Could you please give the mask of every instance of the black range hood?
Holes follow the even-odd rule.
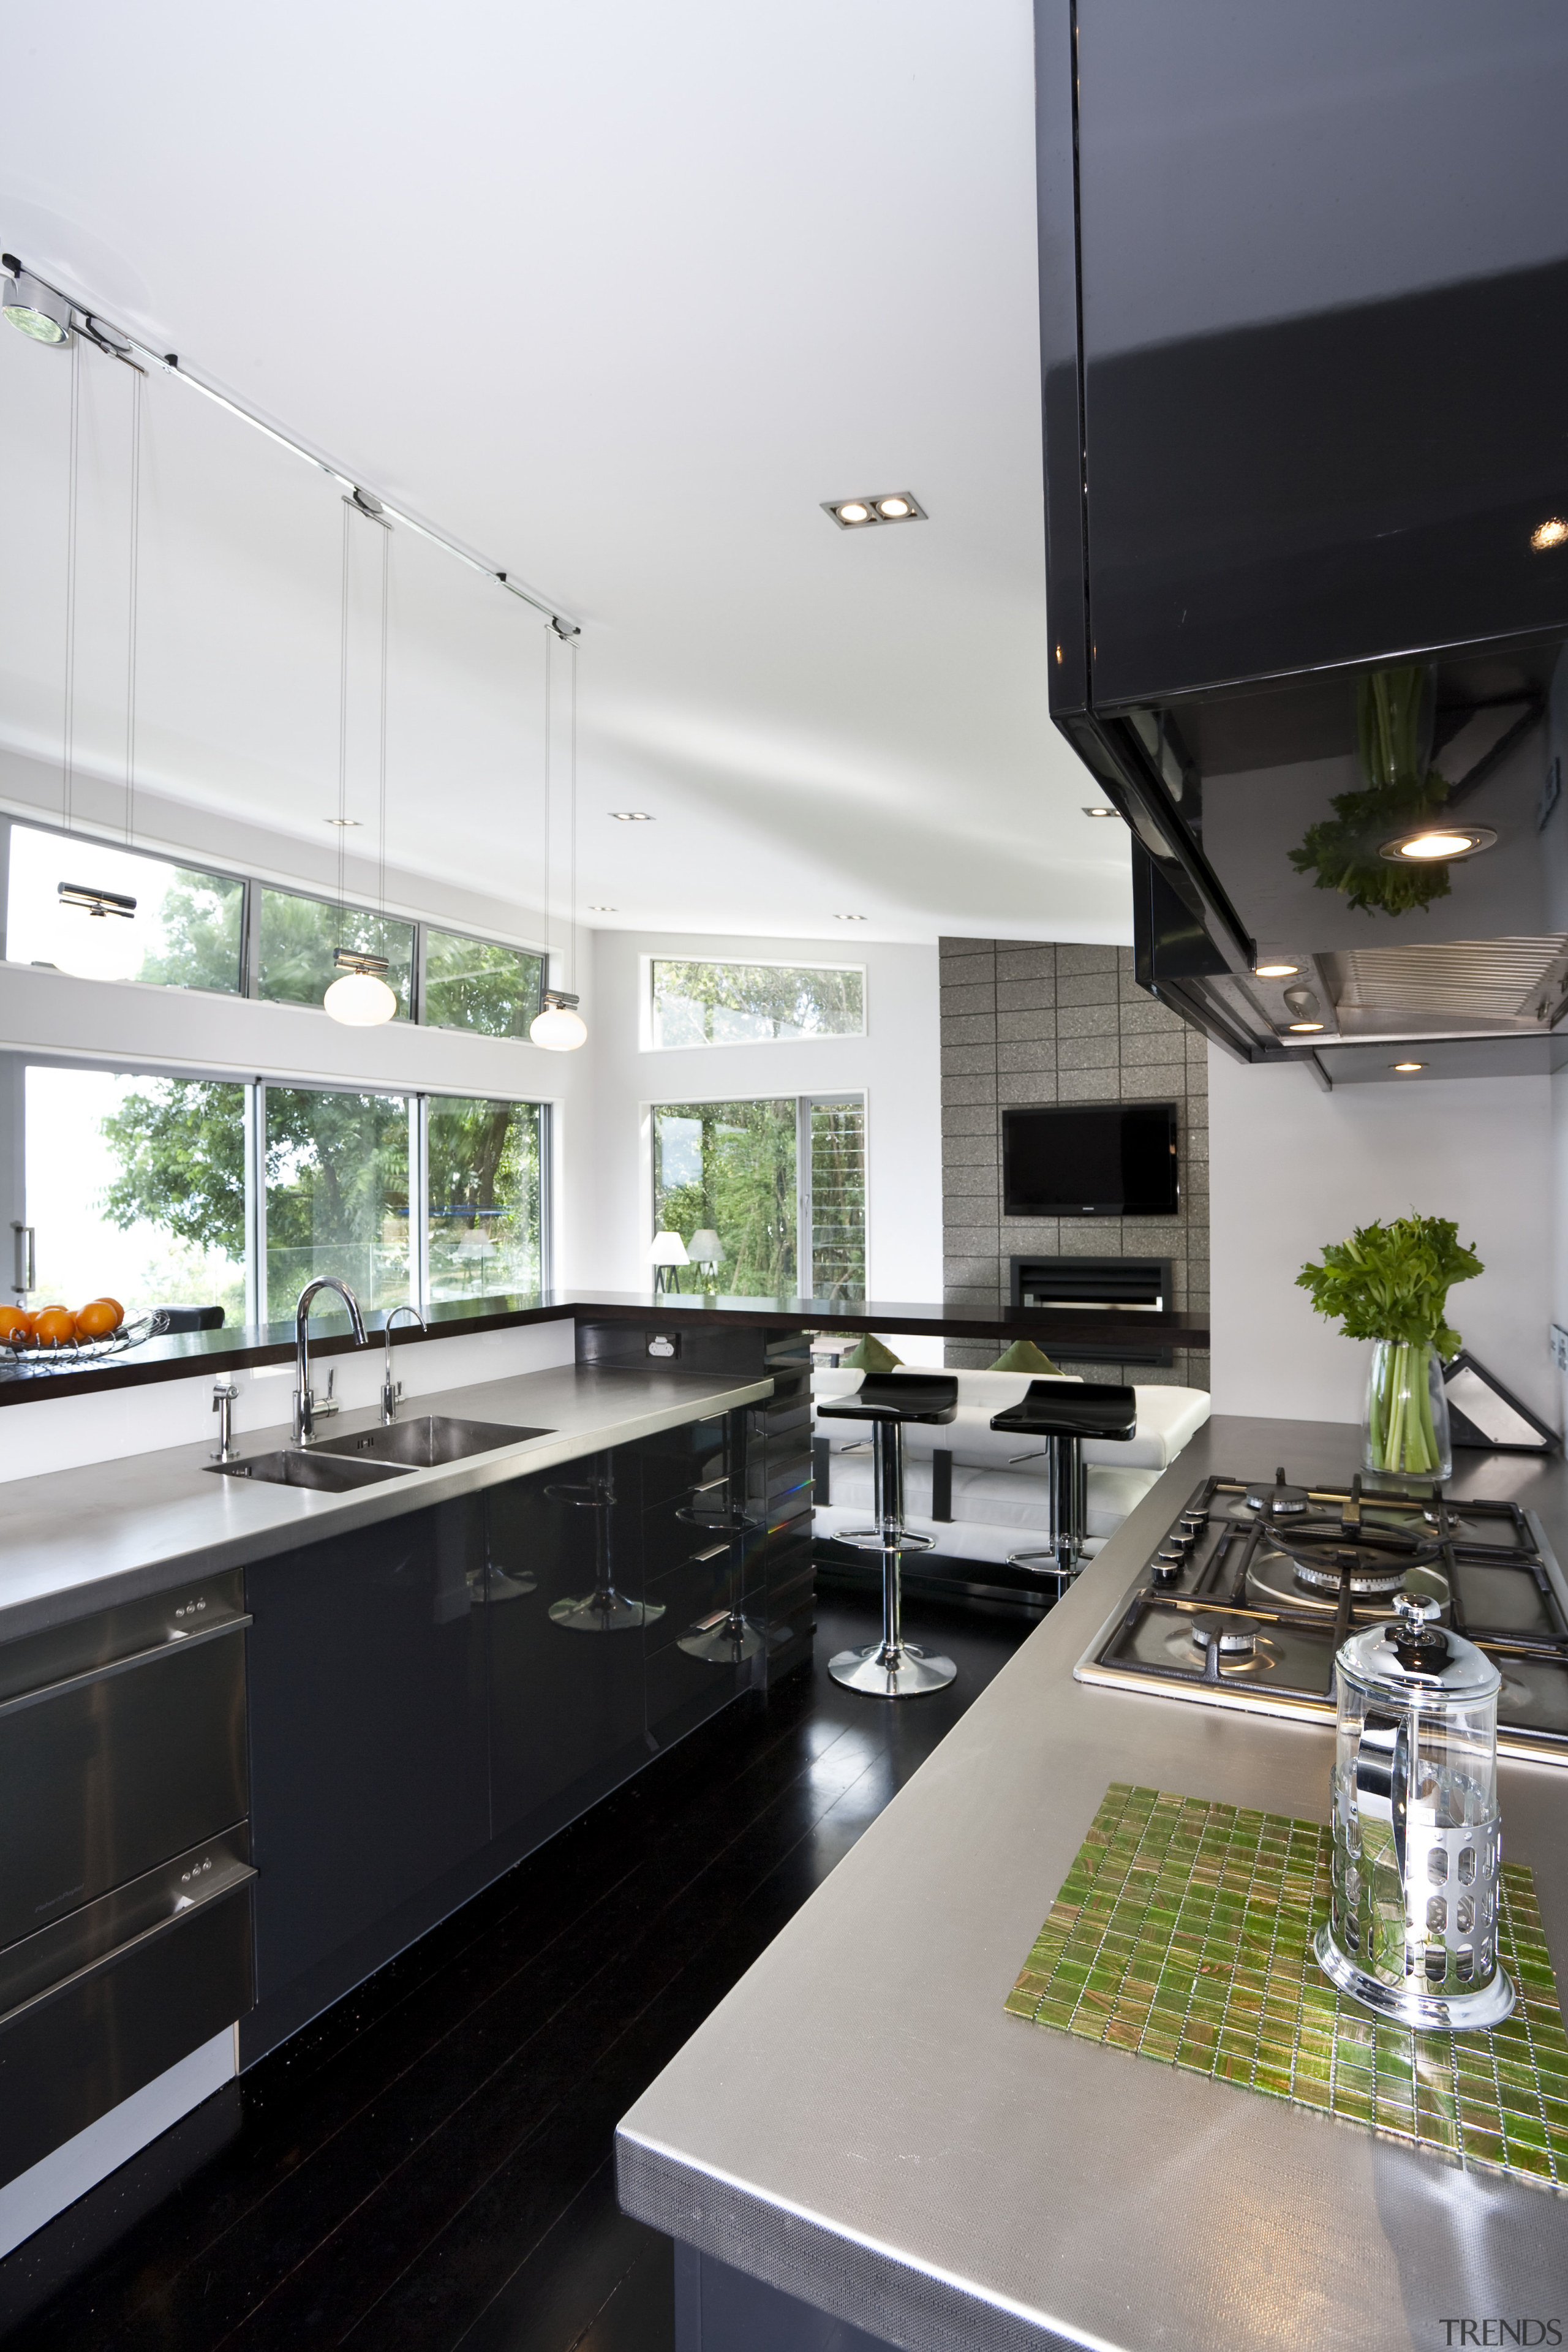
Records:
[[[1444,1072],[1550,1068],[1568,1060],[1568,14],[1556,0],[1401,0],[1241,11],[1229,0],[1036,0],[1042,331],[1052,715],[1132,828],[1138,977],[1186,1018],[1244,1059],[1302,1058],[1321,1080],[1388,1076],[1398,1059]]]

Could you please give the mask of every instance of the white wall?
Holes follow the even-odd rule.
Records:
[[[1412,1211],[1456,1219],[1487,1271],[1450,1294],[1450,1320],[1479,1360],[1536,1412],[1561,1427],[1563,1401],[1546,1343],[1553,1306],[1552,1083],[1547,1076],[1344,1085],[1326,1096],[1303,1068],[1243,1066],[1210,1047],[1210,1101],[1213,1396],[1215,1412],[1355,1423],[1361,1415],[1370,1344],[1347,1341],[1293,1284],[1300,1267],[1357,1225]],[[1568,1235],[1568,1200],[1558,1213]],[[1568,1101],[1559,1114],[1568,1139]]]
[[[804,1094],[809,1091],[865,1091],[868,1101],[868,1287],[873,1297],[888,1300],[941,1300],[942,1282],[938,959],[935,948],[844,941],[842,960],[867,966],[867,1034],[861,1037],[653,1051],[643,1047],[640,1014],[643,958],[655,954],[825,962],[834,961],[832,945],[820,941],[600,931],[595,940],[595,1100],[598,1230],[591,1279],[611,1288],[646,1289],[652,1210],[647,1108],[651,1102]]]

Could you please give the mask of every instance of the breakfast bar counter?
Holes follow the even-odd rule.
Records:
[[[1079,1685],[1073,1666],[1137,1580],[1152,1545],[1202,1477],[1287,1459],[1296,1478],[1342,1481],[1359,1465],[1359,1431],[1349,1425],[1218,1418],[1202,1430],[1073,1588],[838,1867],[622,2121],[616,2147],[623,2207],[676,2239],[680,2352],[725,2352],[745,2341],[791,2347],[900,2346],[911,2352],[1038,2352],[1058,2346],[1386,2352],[1459,2342],[1459,2318],[1568,2318],[1568,2199],[1219,2082],[1027,2024],[1003,2006],[1110,1783],[1129,1783],[1319,1822],[1327,1822],[1333,1728]],[[1507,1857],[1533,1868],[1551,1958],[1568,1970],[1568,1770],[1504,1760],[1499,1780]],[[1463,1454],[1450,1493],[1512,1493],[1536,1511],[1562,1556],[1568,1475],[1563,1465]]]

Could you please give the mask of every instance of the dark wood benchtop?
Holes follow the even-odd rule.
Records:
[[[742,1328],[910,1335],[1006,1341],[1016,1338],[1088,1343],[1112,1361],[1122,1345],[1144,1349],[1153,1343],[1199,1352],[1210,1345],[1206,1313],[1015,1307],[1005,1297],[949,1307],[935,1302],[840,1302],[805,1297],[756,1298],[583,1289],[446,1302],[428,1310],[427,1329],[400,1324],[394,1337],[397,1349],[430,1339],[563,1319],[651,1321],[677,1328],[720,1323]],[[70,1369],[9,1367],[0,1350],[0,1406],[289,1360],[294,1349],[292,1318],[263,1327],[235,1327],[152,1339],[126,1354]],[[311,1358],[345,1352],[354,1344],[347,1329],[311,1320]],[[367,1328],[380,1330],[384,1318],[366,1317]]]

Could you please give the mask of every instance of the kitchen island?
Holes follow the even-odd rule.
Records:
[[[220,1465],[209,1441],[9,1481],[0,1566],[0,2252],[5,2251],[212,2091],[275,2046],[700,1724],[810,1657],[813,1622],[806,1349],[802,1337],[734,1333],[726,1370],[588,1360],[426,1394],[384,1425],[374,1409],[342,1412],[301,1452],[280,1428],[250,1430]]]
[[[1003,2005],[1110,1783],[1129,1782],[1323,1822],[1328,1817],[1332,1729],[1077,1684],[1074,1664],[1135,1583],[1153,1545],[1202,1476],[1287,1461],[1297,1479],[1343,1479],[1359,1465],[1356,1428],[1226,1417],[1210,1422],[916,1777],[623,2120],[616,2147],[623,2207],[676,2239],[679,2352],[849,2352],[889,2343],[914,2352],[1044,2352],[1047,2347],[1353,2347],[1358,2352],[1447,2346],[1448,2320],[1568,2316],[1568,2201],[1552,2192],[1472,2170],[1258,2095],[1029,2026]],[[1558,1767],[1503,1761],[1500,1788],[1507,1854],[1533,1867],[1550,1948],[1560,1972],[1568,1969],[1568,1774]],[[1560,1558],[1568,1557],[1568,1474],[1563,1464],[1463,1454],[1451,1492],[1513,1495],[1538,1514]]]

